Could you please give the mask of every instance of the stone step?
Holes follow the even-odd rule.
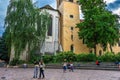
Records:
[[[91,63],[87,64],[74,64],[74,68],[77,69],[86,69],[99,70],[119,70],[119,69],[118,65],[110,64],[104,63],[106,64],[102,64],[98,66],[94,63],[89,64]],[[46,68],[51,69],[62,69],[63,68],[62,64],[46,64]],[[34,64],[28,64],[27,67],[29,68],[33,68],[34,66]],[[23,65],[18,65],[19,68],[23,68]],[[14,66],[9,66],[12,68],[14,68]]]
[[[115,66],[106,66],[104,65],[100,66],[102,65],[98,66],[94,65],[90,65],[88,66],[74,66],[75,69],[91,69],[95,70],[93,69],[97,70],[95,69],[100,70],[119,70],[119,67],[114,65]],[[46,65],[46,68],[51,68],[58,69],[62,69],[62,66],[54,65]]]

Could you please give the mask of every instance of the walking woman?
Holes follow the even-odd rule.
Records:
[[[45,78],[44,71],[45,69],[45,65],[43,61],[40,61],[39,63],[40,71],[39,76],[39,80],[41,78]]]

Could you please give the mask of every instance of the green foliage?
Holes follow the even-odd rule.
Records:
[[[35,61],[39,61],[40,59],[40,55],[39,54],[35,54],[35,51],[33,49],[32,52],[30,54],[30,59],[28,63],[34,63]]]
[[[11,52],[11,48],[14,48],[15,54],[15,58],[19,58],[19,57],[23,50],[24,51],[27,47],[28,49],[28,53],[30,53],[30,52],[34,47],[39,46],[41,47],[44,42],[45,36],[49,22],[49,16],[48,14],[44,12],[45,13],[40,13],[40,10],[34,7],[33,3],[32,5],[32,0],[11,0],[9,5],[7,9],[7,15],[5,19],[5,26],[6,28],[5,32],[6,32],[5,40],[9,49],[9,53]],[[40,47],[39,49],[41,49]]]
[[[70,51],[66,52],[63,52],[59,53],[56,55],[44,55],[43,58],[44,62],[47,63],[61,63],[65,61],[68,62],[95,62],[97,60],[104,62],[115,62],[120,61],[120,53],[116,54],[116,55],[110,52],[104,53],[104,55],[100,56],[96,56],[95,54],[91,53],[87,53],[75,54],[72,52],[68,52]],[[34,53],[33,58],[32,56],[30,60],[31,62],[32,63],[37,60],[37,61],[41,59],[40,58],[39,56],[41,55],[35,55]]]
[[[57,55],[46,55],[42,56],[44,62],[47,63],[51,63],[64,62],[65,59],[67,62],[71,62],[72,60],[72,62],[76,61],[76,55],[74,53],[70,52],[60,52],[62,53],[58,53]],[[40,55],[38,55],[32,54],[30,60],[31,63],[35,61],[36,60],[40,60]]]
[[[31,1],[32,0],[11,0],[7,10],[7,15],[5,21],[5,27],[7,28],[6,43],[11,46],[8,48],[12,48],[13,45],[15,52],[15,57],[18,58],[19,58],[20,53],[24,50],[27,44],[30,45],[31,42],[31,45],[34,39],[34,34],[33,36],[35,29],[35,15],[36,11]]]
[[[39,61],[40,59],[40,55],[35,55],[31,56],[29,63],[34,63],[35,61]]]
[[[120,63],[120,51],[119,53],[115,55],[116,62],[117,61],[119,61]]]
[[[98,60],[106,62],[115,62],[116,60],[116,55],[111,52],[105,52],[107,53],[103,53],[105,54],[99,57],[98,56]]]
[[[83,61],[88,62],[97,60],[96,59],[96,55],[92,53],[87,54],[89,53],[81,53],[83,54],[79,54],[75,55],[77,56],[77,62]]]
[[[71,62],[76,61],[76,56],[73,52],[69,51],[67,52],[62,52],[56,55],[56,61],[59,62],[63,62],[65,59],[68,63],[69,62],[73,61]]]
[[[5,60],[7,63],[9,60],[9,58],[8,49],[5,42],[4,37],[4,33],[3,35],[0,39],[0,59]]]
[[[43,57],[43,61],[46,63],[53,63],[54,62],[54,58],[55,56],[50,55],[46,55],[44,56]]]
[[[45,40],[45,37],[46,37],[46,33],[48,31],[48,28],[51,20],[50,20],[50,15],[46,11],[41,12],[41,14],[39,14],[39,11],[36,18],[38,19],[36,20],[37,26],[36,26],[36,32],[35,32],[35,36],[37,36],[35,37],[36,38],[36,42],[37,44],[35,45],[40,48],[39,49],[41,49],[44,43]],[[41,53],[39,52],[39,53]],[[39,50],[40,51],[40,50]]]
[[[100,44],[103,48],[104,49],[106,49],[107,45],[107,44],[114,45],[118,42],[119,36],[119,29],[118,16],[113,14],[105,8],[106,6],[106,4],[102,1],[104,0],[79,0],[79,2],[81,6],[82,12],[84,16],[84,21],[78,24],[77,23],[77,28],[79,28],[79,32],[78,33],[80,39],[84,39],[84,40],[86,44],[89,48],[94,48],[95,51],[94,51],[96,54],[96,45]]]
[[[10,63],[10,65],[15,66],[19,64],[21,64],[25,63],[25,61],[17,59],[18,58],[14,58]]]

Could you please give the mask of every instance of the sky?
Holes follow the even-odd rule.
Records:
[[[7,7],[9,3],[9,0],[0,0],[0,35],[1,37],[3,33],[5,28],[4,27],[4,20],[6,15]],[[120,0],[103,0],[106,1],[107,7],[107,8],[115,14],[116,14],[120,15]],[[43,5],[48,5],[48,4],[52,6],[54,8],[56,8],[56,0],[33,0],[33,3],[37,3],[35,4],[39,7],[45,6]],[[82,18],[82,15],[81,16]]]

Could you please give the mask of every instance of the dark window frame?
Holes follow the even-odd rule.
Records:
[[[69,0],[69,2],[73,2],[73,0]]]
[[[52,36],[53,35],[52,33],[53,29],[52,31],[53,27],[53,19],[51,15],[50,17],[50,24],[48,28],[47,36]]]
[[[72,32],[74,29],[74,27],[69,28],[71,29]]]
[[[102,54],[102,50],[99,50],[99,56],[103,55]]]
[[[73,42],[73,35],[71,35],[71,39]]]
[[[70,47],[70,49],[73,53],[74,51],[74,47],[73,43]]]
[[[70,15],[70,18],[74,18],[74,16],[72,15]]]

